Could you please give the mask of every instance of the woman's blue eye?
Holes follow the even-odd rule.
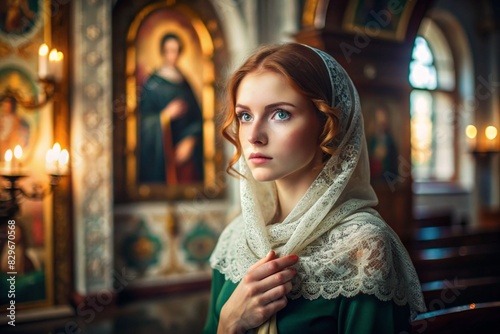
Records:
[[[251,115],[246,112],[242,112],[237,114],[237,118],[241,120],[240,121],[244,122],[248,122],[251,121],[252,118]]]
[[[289,118],[290,117],[290,113],[286,111],[280,110],[278,111],[277,111],[275,115],[278,120],[285,120]]]

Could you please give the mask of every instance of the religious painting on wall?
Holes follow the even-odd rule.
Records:
[[[378,198],[376,209],[383,218],[402,239],[406,239],[410,237],[408,233],[411,229],[407,222],[411,222],[412,204],[412,173],[410,155],[410,117],[408,96],[393,89],[371,89],[369,93],[364,91],[360,98],[364,122],[364,127],[367,144],[371,184]]]
[[[388,99],[384,100],[380,99],[366,99],[362,106],[364,120],[365,126],[365,130],[370,167],[370,174],[372,183],[382,182],[386,182],[390,183],[399,178],[399,167],[402,157],[400,148],[402,139],[400,137],[403,133],[401,130],[402,119],[398,113],[398,108],[396,104]]]
[[[208,188],[215,198],[223,190],[216,178],[217,165],[221,158],[216,149],[214,113],[215,103],[214,81],[215,73],[213,60],[214,48],[212,37],[204,23],[192,12],[183,7],[170,7],[163,3],[157,3],[144,8],[135,18],[129,28],[127,36],[126,68],[127,74],[126,84],[127,110],[133,113],[126,118],[126,177],[128,198],[136,200],[193,199]]]
[[[43,30],[43,24],[44,20],[43,16],[44,10],[44,0],[6,0],[0,2],[0,40],[18,46],[31,40],[41,30]]]
[[[54,304],[53,242],[52,195],[42,199],[27,199],[37,185],[48,185],[49,177],[45,169],[45,154],[48,147],[52,146],[53,124],[53,111],[50,103],[39,107],[33,102],[43,95],[37,78],[38,62],[38,48],[43,43],[50,43],[50,0],[25,0],[15,1],[7,0],[0,3],[0,169],[1,173],[0,182],[0,282],[0,305],[3,310],[14,301],[16,309],[41,308]],[[23,195],[17,195],[18,209],[13,216],[8,206],[10,194],[2,190],[8,186],[7,178],[14,175],[19,175],[16,185],[23,189]],[[9,319],[4,317],[0,324]],[[14,293],[8,293],[14,288]]]
[[[0,161],[4,162],[6,152],[10,149],[13,152],[18,144],[21,148],[25,159],[29,159],[33,151],[33,147],[37,140],[40,119],[39,112],[26,109],[13,98],[6,97],[0,101]],[[4,92],[8,90],[15,91],[24,98],[28,99],[38,95],[38,89],[32,77],[21,68],[15,65],[11,65],[6,67],[0,68],[0,91]]]
[[[125,294],[141,294],[158,289],[162,291],[187,289],[208,284],[210,278],[209,257],[225,224],[228,207],[224,199],[226,178],[223,161],[222,139],[218,137],[220,124],[215,123],[220,110],[223,76],[229,65],[228,54],[218,16],[213,4],[209,1],[165,0],[131,6],[128,1],[118,1],[113,10],[113,90],[114,212],[115,227],[113,237],[115,266],[135,275],[136,279],[127,286]]]
[[[349,1],[344,18],[343,27],[344,30],[352,33],[365,35],[377,38],[381,38],[402,41],[405,36],[409,20],[416,1],[412,0],[402,0],[398,1],[388,0],[358,0],[356,1]]]

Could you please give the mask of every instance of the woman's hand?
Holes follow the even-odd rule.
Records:
[[[296,275],[296,271],[291,266],[297,263],[299,256],[291,255],[277,258],[275,252],[271,251],[266,257],[260,260],[252,266],[237,287],[222,309],[218,329],[218,333],[243,333],[248,330],[259,326],[270,318],[276,313],[287,305],[287,301],[286,294],[292,290],[291,279]]]
[[[177,98],[173,100],[162,110],[161,115],[162,118],[168,117],[170,120],[174,120],[183,116],[187,111],[187,104],[182,99],[178,98]]]
[[[192,155],[196,142],[196,138],[192,136],[190,136],[181,140],[177,145],[175,149],[175,161],[177,166],[180,166],[187,162]]]

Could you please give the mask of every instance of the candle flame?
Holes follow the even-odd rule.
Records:
[[[54,160],[58,160],[59,159],[60,151],[61,153],[61,148],[60,144],[56,142],[53,146],[52,150],[54,155]]]
[[[58,57],[58,53],[57,49],[52,49],[49,54],[49,61],[57,61]]]
[[[10,162],[12,160],[13,156],[12,150],[10,149],[9,149],[5,152],[5,156],[4,157],[6,162]]]
[[[39,55],[42,56],[47,56],[48,52],[49,54],[49,49],[47,45],[48,44],[42,44],[39,49]]]
[[[16,145],[16,147],[14,149],[14,155],[16,159],[21,159],[23,151],[20,145]]]
[[[485,130],[485,136],[490,140],[491,140],[495,139],[498,133],[496,127],[492,126],[488,126]]]
[[[466,134],[467,137],[471,139],[475,138],[477,135],[477,128],[473,125],[468,125],[465,130]]]

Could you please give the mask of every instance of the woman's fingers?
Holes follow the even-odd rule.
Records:
[[[261,302],[259,303],[264,311],[265,314],[270,315],[265,317],[267,319],[272,315],[283,309],[287,305],[288,301],[286,294],[291,291],[292,285],[289,281],[288,283],[276,287],[266,292],[261,298]]]
[[[220,327],[226,330],[229,328],[238,329],[238,331],[242,331],[257,327],[278,311],[284,308],[287,304],[286,294],[291,291],[292,287],[291,279],[296,275],[296,270],[290,267],[297,263],[298,259],[296,255],[285,256],[278,258],[273,250],[267,254],[267,255],[252,266],[237,287],[222,309],[220,317]]]
[[[286,256],[265,261],[257,266],[254,265],[248,273],[252,280],[261,280],[267,277],[283,270],[291,266],[292,266],[298,262],[298,255],[289,255]],[[260,262],[259,260],[256,264]],[[263,259],[267,259],[267,257]]]
[[[258,298],[258,302],[261,303],[266,304],[278,299],[283,296],[291,290],[291,285],[290,281],[297,275],[296,270],[289,267],[298,262],[298,257],[295,255],[291,255],[280,258],[275,258],[271,260],[276,254],[271,254],[271,255],[263,259],[258,266],[253,267],[253,269],[247,273],[242,282],[245,287],[247,297],[253,296]]]
[[[263,307],[268,311],[265,313],[271,314],[271,316],[284,308],[285,308],[288,302],[287,298],[284,296],[280,298],[275,300],[274,300]],[[268,316],[266,320],[270,318]]]
[[[270,304],[284,298],[285,298],[286,301],[286,295],[290,292],[292,288],[292,282],[288,282],[281,285],[276,286],[268,290],[264,293],[261,295],[260,300],[259,302],[264,305]]]
[[[272,249],[266,256],[258,261],[249,268],[249,271],[251,271],[256,268],[265,263],[275,258],[275,253]]]
[[[272,289],[277,286],[283,285],[286,283],[290,282],[296,275],[296,270],[292,268],[287,268],[283,270],[267,277],[261,280],[260,285],[261,290],[263,291],[267,291]]]

